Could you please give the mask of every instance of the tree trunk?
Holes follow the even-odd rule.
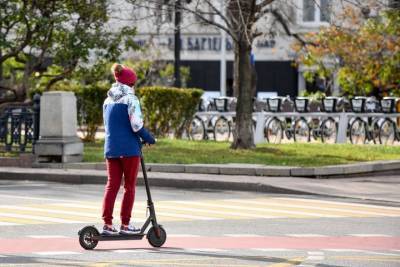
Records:
[[[239,94],[239,82],[238,84],[239,78],[239,54],[238,47],[239,46],[235,45],[234,52],[233,72],[233,96],[237,98]]]
[[[250,60],[251,52],[251,46],[245,39],[235,43],[238,59],[238,76],[235,80],[238,90],[238,94],[236,110],[236,125],[234,131],[234,140],[230,148],[239,149],[249,149],[255,147],[253,133],[252,110],[252,68]]]

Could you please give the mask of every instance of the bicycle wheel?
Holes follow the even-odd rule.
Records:
[[[352,144],[365,144],[366,140],[367,132],[366,126],[366,122],[359,118],[356,118],[352,123],[350,127],[350,140]]]
[[[293,136],[295,142],[309,142],[310,140],[310,128],[305,118],[301,118],[296,120],[293,127],[294,127]]]
[[[389,119],[385,119],[385,121],[381,124],[379,132],[379,142],[384,145],[393,145],[396,138],[396,126],[394,122]]]
[[[219,117],[216,121],[214,127],[213,134],[214,132],[214,140],[217,141],[228,141],[231,133],[231,127],[229,122],[227,118],[223,117]]]
[[[195,116],[191,122],[189,128],[189,135],[192,140],[201,140],[205,139],[205,127],[204,123],[200,117],[196,116]]]
[[[336,142],[338,130],[337,128],[337,124],[333,118],[327,118],[327,119],[323,121],[320,128],[321,130],[321,139],[323,143],[325,143],[332,144]]]
[[[266,127],[264,127],[264,136],[268,143],[278,144],[282,142],[281,141],[283,137],[283,129],[281,121],[277,118],[272,118],[271,120],[266,123]]]
[[[369,140],[372,140],[374,144],[381,144],[380,139],[379,141],[380,124],[378,120],[374,120],[372,123],[371,127],[370,125],[369,135],[370,133]]]

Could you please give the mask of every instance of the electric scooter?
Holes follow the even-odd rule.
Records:
[[[151,196],[144,159],[142,153],[141,158],[141,164],[142,170],[147,196],[147,207],[149,211],[149,216],[141,228],[139,233],[135,234],[101,235],[95,226],[87,226],[83,228],[78,232],[80,245],[85,249],[88,250],[94,249],[97,245],[99,241],[108,241],[131,240],[141,240],[146,235],[147,239],[151,246],[156,247],[161,247],[165,242],[167,237],[165,229],[160,225],[157,222],[154,206]],[[146,228],[151,224],[153,225],[145,234]]]

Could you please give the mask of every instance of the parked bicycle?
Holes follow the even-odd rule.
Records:
[[[386,145],[392,145],[396,140],[400,142],[400,132],[397,126],[397,122],[395,118],[391,118],[387,117],[382,122],[380,126],[379,133],[379,143]],[[382,110],[385,113],[397,113],[400,106],[400,99],[393,97],[385,97],[380,101]]]
[[[352,144],[364,144],[368,142],[372,142],[375,144],[379,143],[379,134],[380,126],[384,119],[371,116],[365,117],[358,116],[350,120],[350,128],[349,132],[350,140]],[[371,113],[380,112],[380,107],[379,102],[373,97],[356,97],[351,100],[351,105],[353,112],[357,113],[361,113],[366,112]]]
[[[280,144],[285,135],[288,140],[293,138],[293,118],[281,118],[276,115],[271,117],[267,118],[264,128],[264,137],[268,143]],[[267,106],[269,112],[289,112],[293,111],[293,102],[288,95],[287,97],[277,97],[267,98]]]
[[[324,143],[332,144],[336,142],[337,137],[338,133],[338,119],[330,116],[322,120],[320,128],[321,130],[321,141]],[[348,104],[345,98],[341,97],[325,97],[322,101],[322,107],[324,112],[331,113],[335,112],[336,113],[345,111]]]
[[[205,140],[209,139],[209,135],[213,133],[214,129],[214,125],[217,118],[217,116],[213,115],[195,115],[190,123],[188,131],[188,137],[193,140]],[[201,98],[200,102],[198,106],[198,112],[204,112],[209,111],[214,108],[212,104],[211,106],[211,102],[209,99]]]
[[[294,140],[297,142],[311,142],[311,136],[315,140],[319,139],[321,134],[320,133],[320,118],[314,118],[302,116],[300,118],[296,118],[294,125]],[[310,98],[304,97],[297,97],[295,100],[295,109],[298,113],[315,112],[320,112],[320,102],[311,102]]]
[[[235,119],[233,116],[226,114],[221,115],[217,118],[213,127],[214,141],[227,141],[233,136],[233,132],[235,124]],[[217,98],[214,98],[214,104],[218,112],[227,112],[236,110],[236,102],[237,102],[236,98],[230,97],[221,97]]]

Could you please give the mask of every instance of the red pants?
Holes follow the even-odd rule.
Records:
[[[122,225],[128,225],[130,220],[135,196],[135,190],[140,159],[139,155],[134,157],[114,158],[106,160],[107,164],[108,180],[105,188],[105,192],[103,202],[103,208],[102,217],[105,224],[112,224],[114,204],[120,187],[121,186],[122,176],[124,176],[124,189],[125,189],[122,202],[120,216]]]

